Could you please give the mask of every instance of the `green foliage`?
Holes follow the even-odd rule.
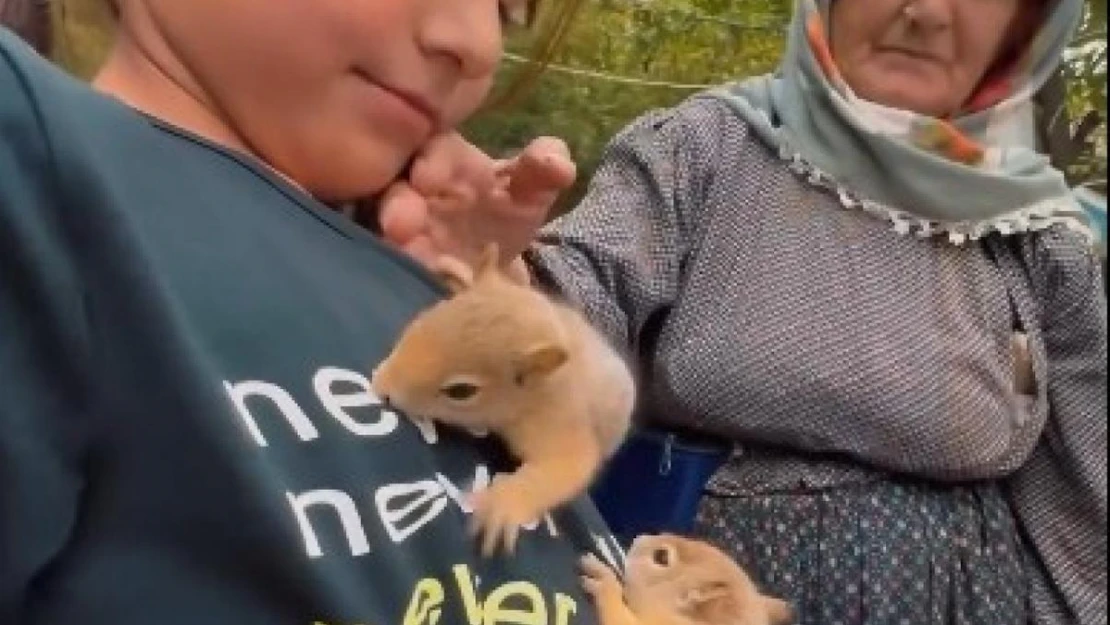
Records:
[[[112,34],[112,22],[107,0],[62,0],[54,3],[55,48],[54,59],[72,73],[84,79],[91,78],[110,47]]]
[[[697,91],[699,86],[730,81],[772,70],[780,58],[792,0],[586,0],[576,23],[551,67],[525,97],[506,109],[491,110],[468,123],[463,130],[473,140],[493,154],[502,154],[521,147],[537,135],[557,135],[567,140],[580,167],[580,187],[588,180],[605,143],[633,118],[653,108],[671,106]],[[1092,142],[1069,173],[1074,181],[1106,180],[1107,51],[1107,0],[1087,0],[1087,15],[1064,69],[1068,90],[1068,111],[1072,120],[1081,120],[1089,111],[1097,111],[1103,121]],[[110,24],[105,0],[63,0],[57,11],[58,61],[78,76],[90,77],[110,45]],[[510,38],[509,52],[527,56],[535,35],[523,33]],[[510,56],[503,66],[498,83],[503,86],[518,76],[524,65]],[[567,205],[581,192],[581,187],[566,197]]]
[[[580,167],[578,188],[564,198],[564,207],[574,202],[587,182],[604,146],[612,136],[635,117],[653,108],[671,106],[706,86],[771,71],[781,55],[791,8],[789,0],[596,0],[585,4],[571,33],[550,67],[527,96],[508,110],[494,110],[477,117],[464,128],[465,135],[495,155],[522,147],[536,135],[555,135],[567,141]],[[522,64],[509,58],[498,80],[503,84],[513,81],[522,69]],[[509,52],[525,54],[531,42],[526,35],[510,39]],[[586,70],[592,74],[575,73],[576,69]]]
[[[607,140],[631,120],[649,109],[673,105],[698,90],[682,86],[726,82],[769,71],[778,63],[792,4],[789,0],[596,0],[587,3],[561,52],[533,90],[512,109],[489,111],[464,127],[468,137],[495,155],[521,147],[537,135],[558,135],[566,140],[580,166],[579,186],[564,199],[563,209],[578,199]],[[1091,110],[1106,118],[1106,0],[1087,0],[1088,12],[1065,69],[1070,119],[1078,121]],[[1084,150],[1069,177],[1078,182],[1106,178],[1105,122],[1093,133],[1100,139]],[[499,79],[502,84],[512,80],[519,70],[518,63],[507,62]],[[509,44],[510,51],[525,53],[529,38],[514,37]],[[572,74],[565,68],[588,70],[602,75]],[[676,83],[680,86],[659,86],[653,82]]]
[[[1081,121],[1093,111],[1100,117],[1100,123],[1093,130],[1087,146],[1080,154],[1075,164],[1069,168],[1069,178],[1078,182],[1100,182],[1105,185],[1107,177],[1107,7],[1106,0],[1088,0],[1085,18],[1078,34],[1073,43],[1070,57],[1064,67],[1064,74],[1068,88],[1068,110],[1071,119]]]

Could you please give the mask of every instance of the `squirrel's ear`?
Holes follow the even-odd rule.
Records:
[[[477,268],[475,275],[475,279],[479,279],[493,272],[499,271],[499,265],[500,253],[498,244],[495,242],[489,242],[478,259]]]
[[[730,588],[728,584],[720,581],[707,581],[687,590],[684,596],[680,598],[680,609],[686,614],[692,616],[699,622],[729,622],[730,616],[742,611],[742,606],[737,600],[734,589]]]
[[[528,348],[514,360],[515,380],[518,385],[524,385],[531,381],[549,374],[565,363],[568,358],[568,351],[560,345],[553,343],[543,343]]]
[[[433,262],[432,270],[452,293],[458,293],[472,287],[474,280],[474,275],[470,267],[463,262],[451,256],[441,256]]]

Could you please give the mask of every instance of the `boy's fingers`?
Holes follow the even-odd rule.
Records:
[[[436,261],[439,256],[434,245],[426,235],[419,235],[401,247],[404,252],[430,271],[434,271]]]
[[[550,136],[541,136],[532,140],[522,153],[527,154],[533,154],[542,156],[546,155],[555,157],[573,163],[570,151],[565,141],[559,138]]]
[[[509,175],[509,194],[518,201],[524,203],[553,201],[555,196],[573,184],[576,176],[576,169],[565,143],[557,139],[545,137],[535,140],[504,168]]]
[[[404,181],[395,183],[384,193],[379,202],[379,224],[384,238],[392,244],[403,247],[428,230],[428,210],[427,201]]]
[[[466,186],[474,189],[476,194],[484,192],[494,184],[494,162],[480,150],[468,142],[457,133],[449,133],[435,136],[423,147],[415,159],[409,173],[410,184],[423,195],[428,196],[451,194],[458,194],[460,186]]]
[[[456,173],[459,180],[468,184],[481,194],[487,192],[496,185],[495,161],[476,146],[464,140],[461,136],[456,134],[454,148],[456,152]]]
[[[427,196],[440,194],[454,182],[459,150],[454,133],[436,135],[424,145],[414,159],[410,168],[408,179],[410,184],[421,194]]]
[[[463,182],[459,182],[450,186],[445,194],[436,197],[428,202],[429,211],[439,213],[447,211],[467,211],[476,205],[479,194],[478,189],[471,185]]]

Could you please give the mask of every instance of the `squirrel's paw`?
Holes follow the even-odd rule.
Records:
[[[580,558],[579,567],[582,573],[581,579],[584,590],[596,600],[600,599],[604,596],[620,596],[622,592],[622,585],[613,569],[591,553]]]
[[[487,489],[471,494],[471,504],[473,508],[471,523],[471,533],[480,536],[482,556],[489,557],[503,546],[506,552],[511,554],[514,550],[521,527],[535,522],[541,513],[537,512],[529,494],[522,485],[512,480],[510,476],[498,476]]]

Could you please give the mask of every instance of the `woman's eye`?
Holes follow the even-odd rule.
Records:
[[[441,394],[453,400],[459,401],[469,399],[473,397],[478,393],[479,389],[477,385],[469,383],[454,383],[445,386],[440,390]]]
[[[652,558],[654,563],[662,567],[668,567],[671,563],[671,553],[669,549],[664,548],[660,548],[653,551]]]

